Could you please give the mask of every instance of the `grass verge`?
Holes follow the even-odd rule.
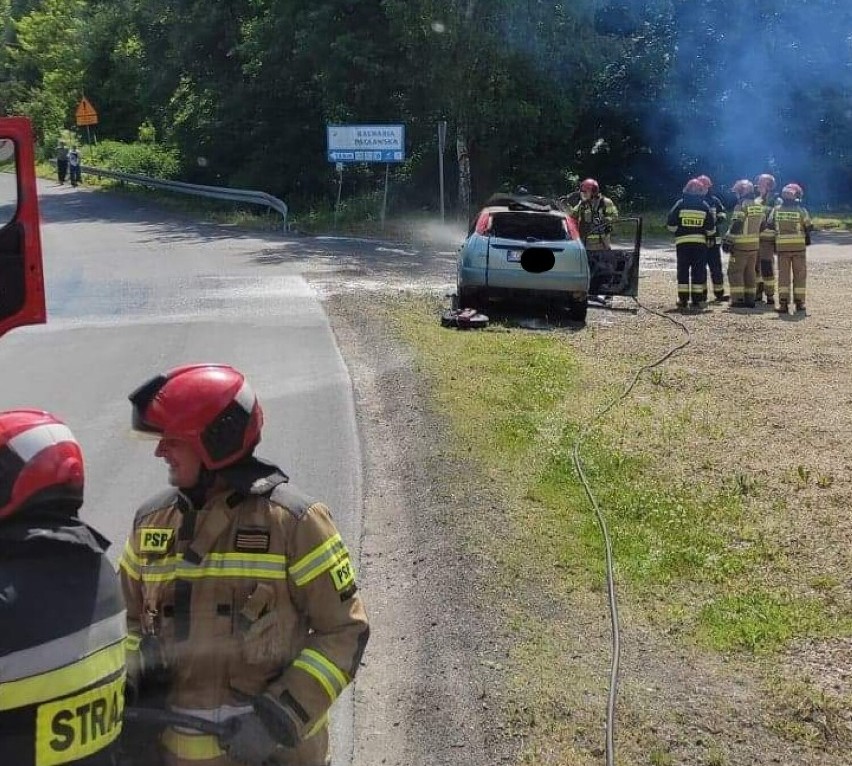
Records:
[[[515,646],[511,659],[516,685],[510,720],[532,732],[527,762],[584,762],[598,732],[579,710],[565,709],[574,693],[600,696],[601,680],[585,676],[563,656],[571,636],[561,636],[563,616],[548,613],[537,593],[546,593],[559,612],[600,597],[604,579],[602,547],[596,521],[576,475],[571,455],[575,438],[587,420],[620,391],[630,372],[668,348],[671,336],[658,349],[636,344],[614,357],[607,357],[605,330],[588,328],[581,334],[538,332],[496,325],[478,333],[443,330],[435,320],[441,304],[429,298],[403,299],[390,317],[417,352],[423,373],[429,378],[438,407],[450,417],[460,458],[471,459],[504,500],[507,516],[482,518],[469,543],[499,564],[500,578],[495,584]],[[790,490],[750,468],[747,456],[741,456],[742,471],[714,472],[715,458],[732,449],[726,404],[712,383],[677,364],[651,373],[613,415],[592,430],[580,451],[585,471],[606,514],[614,546],[618,585],[628,615],[698,652],[734,654],[743,659],[772,656],[797,640],[852,636],[852,613],[834,603],[831,575],[816,587],[773,531],[789,511],[782,497]],[[661,763],[668,757],[662,744],[649,743]],[[760,425],[735,420],[736,429]]]

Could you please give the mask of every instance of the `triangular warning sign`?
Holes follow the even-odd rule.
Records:
[[[92,105],[84,95],[76,109],[75,115],[76,119],[76,123],[78,126],[85,125],[93,125],[98,123],[98,117],[97,113]]]

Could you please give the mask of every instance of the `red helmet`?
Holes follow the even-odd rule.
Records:
[[[802,187],[795,183],[789,183],[782,188],[781,195],[783,200],[797,200],[801,199],[803,192]]]
[[[683,194],[696,195],[696,196],[705,195],[707,188],[698,178],[693,178],[687,182],[683,190]]]
[[[713,186],[712,180],[709,176],[705,175],[699,175],[695,180],[701,183],[705,190],[705,191],[709,191]]]
[[[598,195],[600,190],[598,182],[594,179],[588,178],[582,181],[579,188],[581,192],[587,192],[594,196]]]
[[[751,181],[744,179],[740,179],[733,184],[731,191],[737,194],[738,197],[741,198],[754,193],[754,186]]]
[[[776,179],[771,174],[763,173],[756,177],[754,185],[761,191],[767,193],[773,190],[776,184]]]
[[[237,462],[251,453],[261,437],[263,414],[253,390],[242,373],[230,366],[217,364],[199,364],[178,367],[143,384],[129,396],[133,409],[132,417],[134,430],[182,440],[192,445],[207,469],[213,470],[222,468]]]
[[[84,468],[81,448],[69,428],[52,414],[41,410],[22,409],[0,412],[0,520],[23,511],[27,505],[40,500],[57,500],[72,501],[75,511],[82,505],[84,488]]]

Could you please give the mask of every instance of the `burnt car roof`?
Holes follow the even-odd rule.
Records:
[[[562,212],[560,208],[554,200],[545,197],[534,195],[524,195],[502,194],[498,193],[493,195],[487,199],[483,207],[486,208],[503,208],[513,211],[546,212]]]

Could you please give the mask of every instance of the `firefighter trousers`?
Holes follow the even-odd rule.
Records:
[[[806,285],[807,277],[806,254],[804,249],[800,250],[778,253],[778,295],[780,305],[788,305],[791,293],[791,271],[792,273],[792,294],[795,304],[804,306],[806,298]]]
[[[724,283],[721,250],[721,246],[718,244],[707,248],[707,267],[709,271],[715,298],[721,300],[724,296]]]
[[[756,280],[755,265],[757,258],[757,250],[743,250],[734,245],[728,264],[728,277],[732,304],[742,303],[754,305],[755,297],[755,286]]]
[[[706,258],[707,248],[704,244],[690,243],[676,245],[678,305],[685,306],[691,298],[693,305],[698,305],[706,300]]]
[[[760,240],[758,255],[756,266],[756,295],[758,299],[764,295],[768,303],[773,301],[776,289],[776,284],[774,262],[775,258],[774,245],[774,241]]]

